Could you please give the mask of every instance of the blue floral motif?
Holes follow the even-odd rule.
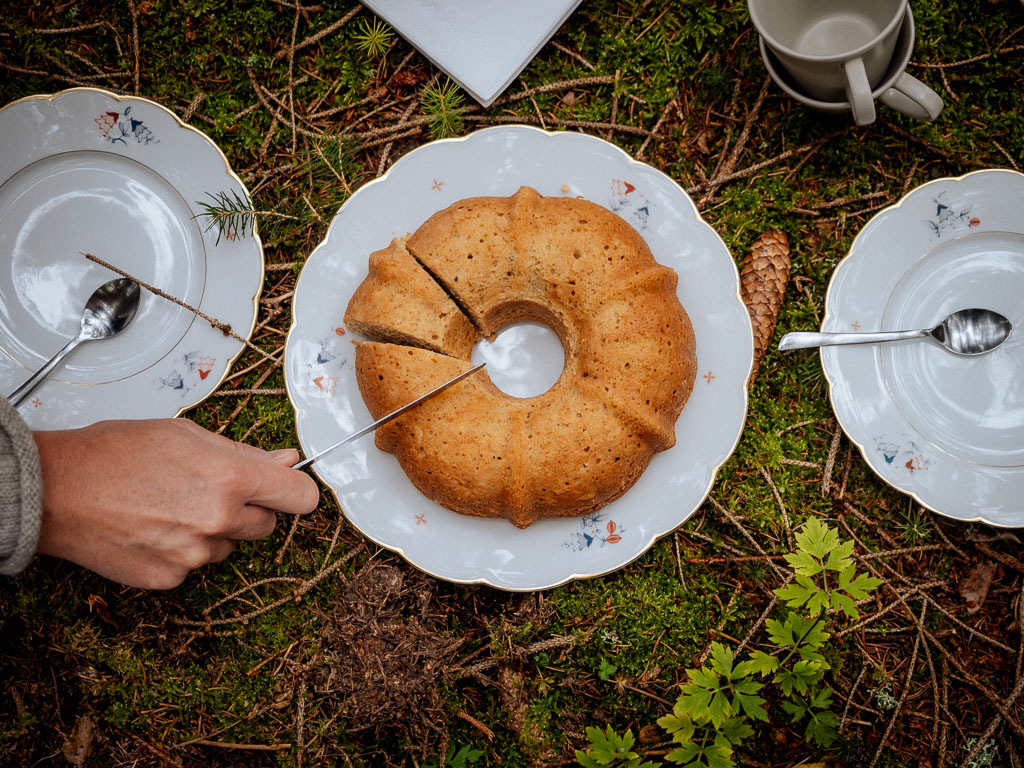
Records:
[[[201,354],[198,350],[181,355],[175,362],[173,367],[167,375],[158,375],[153,383],[157,389],[168,389],[174,391],[184,398],[190,389],[196,388],[204,380],[209,376],[216,363],[216,358]]]
[[[961,232],[980,224],[980,218],[971,215],[973,204],[969,199],[952,199],[948,198],[949,190],[944,190],[932,199],[937,209],[933,218],[924,222],[937,238],[941,238],[944,234]]]
[[[112,111],[107,111],[93,120],[100,129],[105,139],[113,144],[121,143],[127,146],[130,139],[134,139],[135,143],[140,144],[158,143],[152,132],[142,121],[131,116],[131,107],[129,104],[122,112]]]

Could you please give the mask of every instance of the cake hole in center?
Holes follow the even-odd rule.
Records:
[[[474,364],[486,363],[488,376],[501,391],[514,397],[527,398],[542,394],[552,387],[560,377],[564,364],[564,350],[558,335],[547,325],[533,321],[522,321],[509,324],[500,330],[493,341],[483,340],[477,342],[473,349],[472,360]]]

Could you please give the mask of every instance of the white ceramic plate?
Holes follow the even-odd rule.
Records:
[[[119,275],[83,257],[90,253],[218,319],[245,338],[253,329],[263,277],[262,247],[254,232],[233,240],[219,239],[215,228],[209,232],[198,203],[217,193],[248,194],[220,151],[207,136],[181,122],[171,111],[144,99],[120,97],[98,89],[76,88],[51,95],[25,98],[0,109],[0,305],[0,387],[5,395],[13,390],[78,332],[82,308],[94,288]],[[201,401],[219,385],[243,345],[183,308],[143,290],[141,308],[130,326],[116,338],[80,345],[19,409],[32,428],[73,428],[108,418],[172,417]]]
[[[734,449],[743,426],[753,345],[749,316],[740,299],[737,271],[728,249],[677,184],[662,173],[631,158],[612,144],[589,136],[514,126],[481,130],[462,139],[431,142],[400,159],[384,178],[363,186],[339,211],[322,243],[309,258],[299,278],[294,301],[294,322],[286,346],[286,381],[296,412],[300,444],[308,456],[371,421],[354,381],[352,336],[342,326],[343,313],[353,292],[367,274],[369,253],[418,228],[430,215],[465,197],[512,194],[525,184],[545,195],[581,196],[619,213],[645,237],[658,261],[679,273],[679,296],[694,325],[699,370],[692,395],[676,425],[677,445],[656,455],[641,479],[622,497],[588,517],[542,520],[522,531],[503,520],[465,517],[448,511],[419,494],[392,455],[376,449],[368,436],[316,463],[317,474],[334,490],[347,517],[370,539],[405,556],[416,567],[448,581],[484,583],[508,590],[535,590],[609,572],[639,557],[661,536],[683,523],[704,501],[718,469]],[[561,352],[527,323],[510,335],[520,354],[496,355],[478,345],[476,356],[489,360],[489,372],[497,384],[516,380],[516,366],[530,360],[535,345],[542,368]]]
[[[1024,175],[1006,170],[983,170],[958,178],[939,179],[916,188],[896,205],[877,214],[856,238],[849,253],[836,269],[826,299],[825,331],[868,331],[932,327],[952,311],[973,307],[993,309],[1008,317],[1015,328],[1008,340],[993,352],[974,358],[955,356],[929,341],[901,342],[872,346],[822,348],[821,354],[835,412],[846,433],[879,477],[933,510],[953,518],[999,526],[1024,526],[1024,213]]]

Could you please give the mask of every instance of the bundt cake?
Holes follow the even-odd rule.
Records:
[[[483,370],[378,430],[376,446],[395,455],[415,487],[439,504],[462,514],[505,518],[522,528],[543,517],[568,517],[592,512],[622,494],[635,483],[655,453],[675,444],[674,425],[692,389],[696,369],[695,342],[691,324],[676,295],[676,272],[657,263],[642,237],[620,217],[597,205],[580,199],[544,197],[526,186],[511,196],[464,199],[430,217],[403,245],[397,241],[372,256],[370,273],[347,307],[346,322],[375,340],[357,343],[356,371],[359,390],[375,419],[469,368],[473,341],[480,336],[491,338],[507,323],[525,320],[543,321],[559,335],[566,355],[562,374],[554,386],[537,397],[517,398],[499,391]],[[455,318],[469,319],[470,333]],[[380,265],[402,261],[401,270]]]

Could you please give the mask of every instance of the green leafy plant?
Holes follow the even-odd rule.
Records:
[[[817,518],[811,518],[796,535],[797,552],[786,555],[786,559],[795,571],[794,582],[774,591],[789,607],[804,607],[814,617],[824,610],[840,610],[852,619],[859,616],[855,601],[867,598],[872,590],[881,584],[880,580],[865,574],[857,576],[852,558],[853,541],[840,542],[836,531],[820,522]],[[834,584],[829,584],[829,573],[834,574]],[[820,583],[814,578],[820,576]]]
[[[370,21],[364,18],[360,20],[360,28],[359,33],[355,35],[355,45],[360,52],[373,58],[377,58],[383,55],[391,44],[394,34],[390,27],[378,19]]]
[[[482,750],[476,749],[468,745],[464,745],[457,750],[454,746],[450,747],[446,754],[445,765],[451,768],[468,768],[478,763],[485,753]],[[423,762],[423,768],[437,768],[439,762],[436,757],[431,757]]]
[[[819,682],[829,666],[819,651],[830,635],[821,628],[821,617],[807,618],[790,611],[785,621],[767,620],[766,625],[770,640],[778,650],[772,654],[758,650],[751,653],[751,666],[763,677],[771,674],[773,682],[778,683],[785,695],[806,694],[809,688]]]
[[[763,686],[752,679],[750,662],[734,663],[732,649],[714,641],[709,663],[700,669],[692,669],[687,671],[689,681],[683,686],[679,703],[681,710],[696,723],[710,722],[715,728],[720,728],[737,715],[759,720],[768,720],[763,705],[765,700],[756,694]]]
[[[830,635],[825,626],[830,615],[841,614],[853,620],[859,617],[857,601],[867,598],[882,580],[855,571],[852,541],[840,541],[837,531],[812,518],[796,534],[796,551],[785,557],[794,572],[794,580],[773,591],[790,608],[783,618],[766,620],[767,642],[740,661],[730,646],[713,641],[708,662],[699,669],[690,669],[672,711],[656,721],[678,745],[665,756],[665,762],[689,768],[733,768],[736,749],[755,732],[755,723],[770,721],[763,694],[767,683],[780,699],[779,704],[793,725],[803,724],[804,738],[810,743],[827,749],[836,740],[839,719],[832,710],[832,690],[823,680],[830,667],[823,652]],[[641,757],[632,751],[633,739],[629,731],[620,737],[610,727],[605,731],[589,728],[590,749],[577,752],[577,759],[584,767],[641,765]]]
[[[792,724],[800,723],[806,716],[808,720],[804,735],[806,740],[823,747],[827,748],[836,740],[839,718],[830,710],[832,691],[829,687],[819,687],[816,692],[805,697],[797,695],[781,703],[782,708],[790,715]]]
[[[598,671],[598,675],[601,680],[606,681],[610,679],[617,672],[618,668],[617,666],[610,663],[605,660],[602,660],[599,665]]]
[[[430,134],[434,138],[445,138],[461,132],[463,128],[463,116],[465,109],[463,105],[463,98],[456,84],[446,78],[443,84],[435,80],[426,86],[421,95],[421,103],[424,113],[430,118],[429,127]]]
[[[632,732],[628,729],[621,736],[610,726],[604,731],[595,727],[586,728],[586,734],[590,743],[589,749],[585,751],[577,750],[576,757],[579,764],[585,768],[658,768],[656,763],[644,761],[632,750],[635,742]]]
[[[670,715],[660,718],[658,722],[680,746],[666,755],[666,760],[691,768],[724,768],[733,764],[731,758],[735,747],[754,732],[748,720],[768,721],[764,698],[757,695],[763,685],[752,678],[752,668],[749,661],[735,663],[732,649],[716,642],[712,646],[709,663],[702,668],[687,670],[688,680]]]

